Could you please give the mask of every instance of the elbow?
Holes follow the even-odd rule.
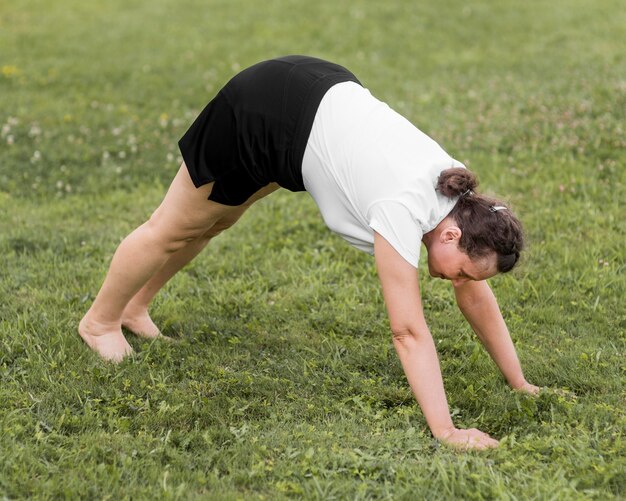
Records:
[[[494,297],[489,286],[486,281],[477,281],[479,282],[470,281],[454,288],[456,300],[457,304],[461,310],[473,308],[488,299]]]
[[[392,323],[391,328],[392,336],[394,341],[404,339],[413,335],[408,327],[400,326],[394,326]]]
[[[416,328],[404,325],[396,325],[392,324],[391,327],[393,342],[396,347],[401,348],[408,349],[419,345],[422,340],[430,338],[430,333],[426,330]]]

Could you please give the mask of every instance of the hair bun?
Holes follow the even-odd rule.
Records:
[[[445,196],[451,198],[456,197],[469,190],[474,191],[478,184],[476,175],[470,171],[464,168],[450,168],[442,171],[438,178],[436,189]]]

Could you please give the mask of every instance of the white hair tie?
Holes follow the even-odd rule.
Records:
[[[489,209],[490,212],[496,212],[500,210],[507,210],[507,207],[503,206],[490,206]]]

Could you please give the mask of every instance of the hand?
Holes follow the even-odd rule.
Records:
[[[537,396],[540,393],[541,389],[540,387],[533,385],[525,381],[524,382],[521,386],[514,388],[515,391],[519,391],[533,396]]]
[[[487,434],[475,428],[469,429],[461,429],[453,428],[450,430],[445,432],[437,437],[444,444],[463,450],[468,450],[473,449],[482,450],[488,448],[494,448],[498,446],[499,442],[491,437]]]

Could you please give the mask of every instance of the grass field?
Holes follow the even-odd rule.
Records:
[[[19,0],[0,6],[0,498],[171,499],[624,499],[626,492],[625,290],[626,10],[619,0],[382,2],[193,0],[77,1]],[[291,53],[313,54],[349,66],[372,92],[403,114],[479,175],[483,189],[509,199],[526,225],[529,247],[522,264],[514,273],[491,280],[530,383],[554,389],[535,398],[511,392],[455,307],[450,284],[421,274],[425,313],[439,350],[450,406],[457,426],[480,428],[503,441],[498,450],[463,454],[438,445],[429,432],[395,355],[372,258],[355,250],[328,231],[308,194],[279,191],[261,202],[174,279],[154,302],[153,319],[179,343],[143,342],[129,335],[137,355],[116,367],[100,361],[78,338],[75,327],[97,293],[116,245],[156,207],[180,162],[176,141],[215,92],[236,71],[259,60]]]

